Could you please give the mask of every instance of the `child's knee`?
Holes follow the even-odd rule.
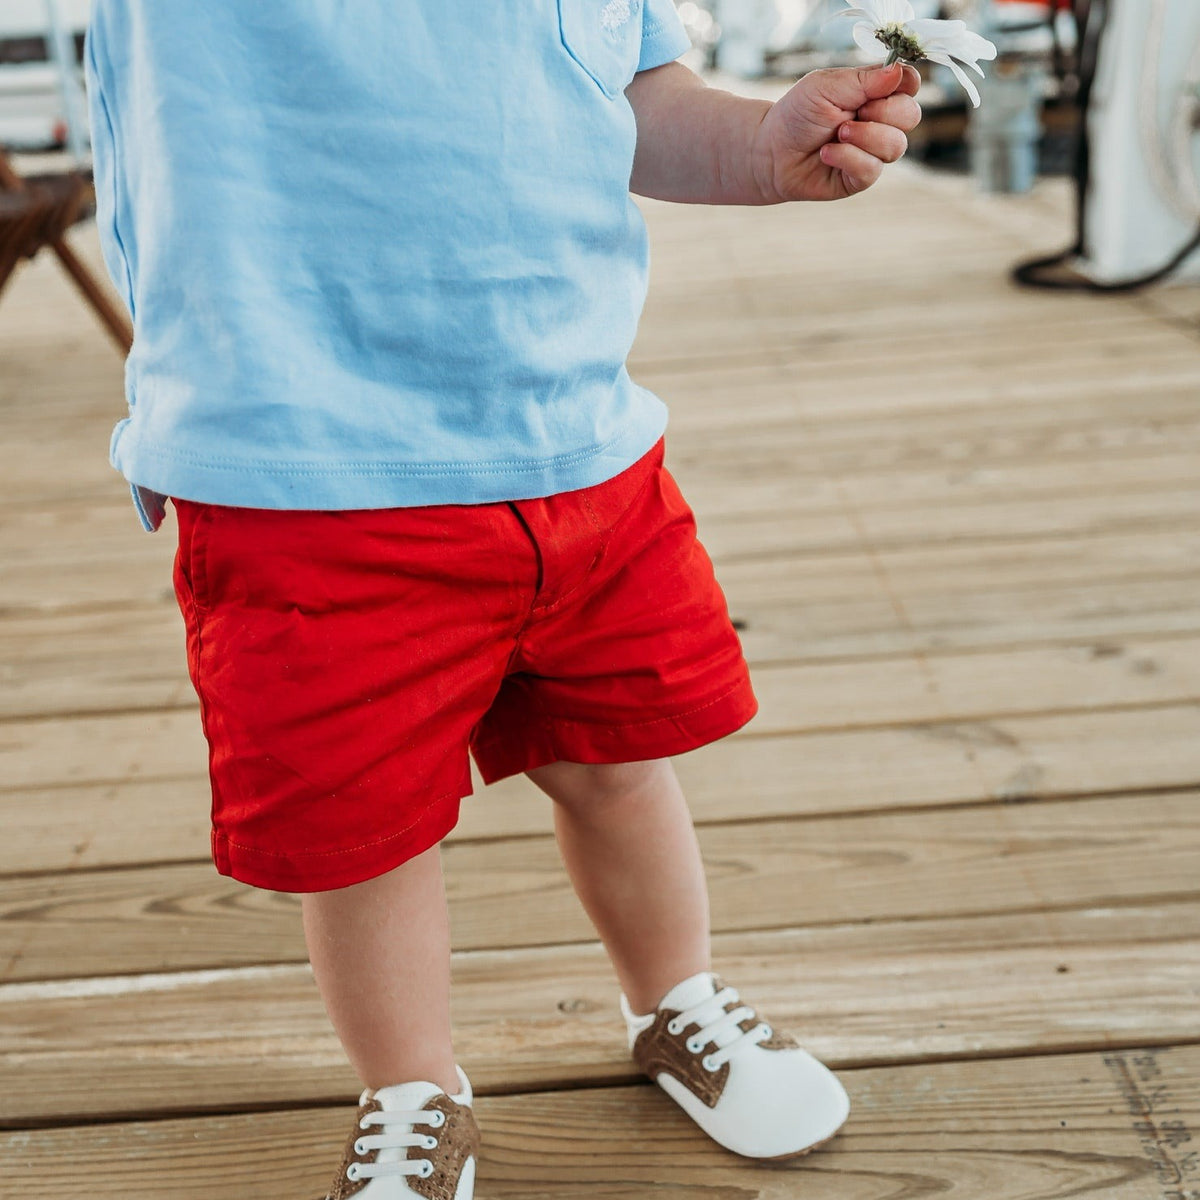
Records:
[[[654,797],[665,787],[675,787],[674,773],[669,758],[645,761],[604,764],[557,762],[528,771],[528,776],[559,805],[566,808],[608,806],[623,801]]]

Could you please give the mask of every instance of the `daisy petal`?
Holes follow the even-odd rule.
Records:
[[[979,59],[991,60],[996,57],[996,48],[991,42],[970,33],[955,39],[933,39],[931,44],[965,62],[974,62]]]
[[[915,13],[910,0],[876,0],[877,6],[882,18],[881,24],[897,23],[904,25],[914,20]]]
[[[944,61],[945,65],[949,67],[971,99],[973,106],[978,108],[980,104],[980,94],[971,80],[957,63],[947,55],[944,59],[936,59],[932,61]]]
[[[967,30],[966,22],[962,20],[953,20],[931,19],[922,18],[910,21],[909,26],[912,32],[922,40],[939,38],[952,36],[957,37]]]
[[[988,40],[968,29],[963,21],[943,21],[930,19],[913,21],[910,27],[923,46],[947,53],[965,62],[971,62],[981,58],[990,60],[996,58],[996,47]]]
[[[908,23],[910,31],[924,44],[943,41],[949,38],[957,38],[966,28],[965,22],[958,20],[922,19],[915,19]]]
[[[996,59],[997,49],[994,43],[980,35],[969,30],[963,35],[964,49],[968,51],[972,58],[989,60]]]
[[[887,48],[876,38],[873,26],[863,22],[854,25],[852,33],[855,43],[873,60],[882,61],[888,54]]]

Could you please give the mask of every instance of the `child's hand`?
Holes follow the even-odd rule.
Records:
[[[821,69],[804,76],[767,113],[758,129],[755,150],[756,174],[769,201],[842,199],[868,188],[879,178],[884,164],[898,160],[907,148],[907,135],[921,120],[921,108],[914,98],[921,81],[914,67],[898,63],[890,67]]]

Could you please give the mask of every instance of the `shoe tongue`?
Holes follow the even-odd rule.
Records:
[[[679,1011],[689,1008],[700,1003],[716,994],[716,990],[711,972],[702,972],[680,982],[671,989],[662,1000],[659,1007]]]
[[[661,1003],[660,1007],[677,1011],[681,1011],[701,1003],[715,995],[717,990],[714,983],[714,978],[711,972],[703,972],[682,981],[669,991]],[[738,1026],[730,1026],[716,1034],[712,1044],[722,1048],[743,1036],[743,1032]],[[716,1015],[719,1019],[720,1013],[719,1009]]]
[[[433,1096],[442,1094],[442,1089],[434,1083],[425,1081],[414,1081],[378,1089],[371,1094],[385,1112],[421,1110]]]

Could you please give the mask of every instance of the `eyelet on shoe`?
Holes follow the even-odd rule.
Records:
[[[434,1165],[430,1159],[421,1159],[422,1165],[418,1175],[422,1178],[428,1178],[434,1173]]]
[[[705,1055],[701,1062],[704,1069],[709,1072],[715,1072],[718,1068],[716,1064],[712,1062],[712,1057],[708,1055]]]
[[[434,1128],[439,1128],[445,1123],[446,1117],[445,1113],[439,1109],[430,1110],[428,1123]]]
[[[436,1149],[438,1145],[438,1141],[437,1138],[430,1135],[425,1135],[422,1144],[423,1148],[428,1149]]]
[[[675,1019],[668,1020],[667,1029],[671,1035],[679,1035],[684,1029],[683,1023]]]
[[[690,1038],[685,1042],[687,1050],[694,1054],[700,1053],[705,1043],[699,1042],[694,1038]]]
[[[355,1153],[359,1155],[365,1155],[368,1153],[368,1149],[364,1144],[364,1139],[357,1139],[354,1145]]]
[[[351,1182],[356,1182],[360,1179],[359,1164],[352,1163],[347,1167],[346,1174],[347,1179]]]

